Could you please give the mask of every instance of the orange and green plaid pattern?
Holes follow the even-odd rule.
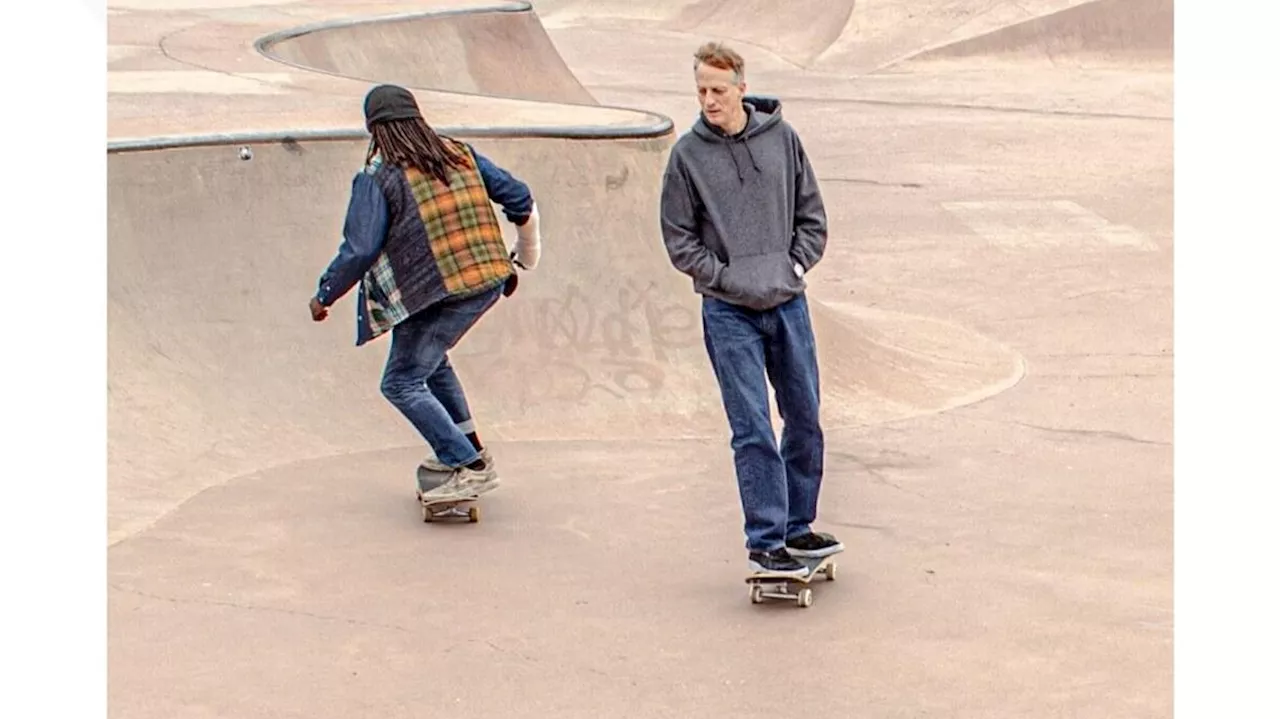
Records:
[[[503,284],[514,271],[498,220],[474,156],[467,145],[443,138],[462,154],[464,167],[450,169],[451,181],[447,186],[434,177],[414,169],[395,168],[389,172],[378,155],[364,170],[378,178],[385,194],[397,198],[397,207],[412,202],[415,207],[404,207],[420,224],[416,227],[403,226],[393,234],[364,277],[361,294],[365,307],[361,343],[385,334],[404,319],[436,302],[451,297],[467,296]]]
[[[415,169],[407,169],[405,175],[412,191],[446,290],[452,295],[465,294],[490,287],[506,279],[513,270],[499,224],[474,158],[465,146],[454,144],[464,154],[468,165],[464,171],[453,171],[451,185],[446,189],[436,179]]]

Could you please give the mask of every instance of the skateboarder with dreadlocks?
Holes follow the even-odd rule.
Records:
[[[354,176],[341,244],[309,303],[313,321],[324,321],[331,306],[358,283],[356,346],[361,346],[390,331],[391,344],[381,382],[381,393],[417,430],[434,451],[421,465],[430,471],[448,473],[448,480],[426,494],[433,499],[478,496],[497,488],[500,483],[491,453],[481,443],[462,387],[447,354],[504,293],[509,295],[516,281],[513,262],[526,269],[536,268],[541,248],[538,210],[528,186],[463,142],[439,135],[427,125],[411,92],[397,85],[378,85],[365,96],[364,113],[371,140],[364,168]],[[490,200],[502,206],[505,217],[517,227],[515,253],[509,253]]]

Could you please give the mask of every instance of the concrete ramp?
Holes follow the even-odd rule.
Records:
[[[714,0],[655,0],[641,3],[622,0],[535,0],[534,7],[547,26],[561,33],[567,28],[592,28],[603,34],[646,25],[655,37],[671,38],[663,45],[684,56],[704,40],[726,40],[752,56],[748,76],[776,63],[787,64],[776,72],[793,73],[800,68],[841,76],[867,74],[928,49],[993,32],[1082,4],[1089,4],[1092,0],[880,0],[860,3],[853,0],[779,2],[762,0],[727,3]]]
[[[647,23],[655,30],[684,38],[686,58],[701,43],[710,40],[720,40],[739,45],[752,45],[766,50],[794,66],[807,64],[840,36],[855,6],[854,0],[745,0],[729,3],[718,0],[647,0],[641,3],[622,0],[535,0],[533,4],[540,17],[553,29],[585,24],[594,27],[633,27]]]
[[[1144,66],[1171,67],[1173,62],[1173,0],[1095,0],[993,31],[926,50],[903,60],[908,65],[966,60],[1004,60],[1026,65],[1041,62],[1054,65],[1118,65],[1130,68]]]
[[[706,1],[684,8],[669,24],[670,29],[698,34],[708,39],[748,42],[768,49],[796,65],[807,65],[840,36],[853,11],[855,0],[798,0],[782,3],[771,0],[745,0],[731,3]]]
[[[849,20],[838,36],[809,67],[826,72],[848,74],[862,74],[884,67],[927,48],[941,46],[959,39],[977,36],[1091,0],[879,0],[875,2],[856,2]]]
[[[314,25],[273,34],[256,43],[260,52],[273,59],[295,67],[371,82],[391,82],[411,87],[502,97],[566,103],[595,104],[595,100],[565,64],[536,15],[526,6],[498,5],[490,8],[453,12],[435,11],[373,19]]]
[[[244,475],[320,457],[399,448],[424,448],[421,439],[377,391],[387,341],[355,350],[353,294],[337,305],[328,323],[313,324],[305,306],[338,244],[352,176],[362,164],[368,137],[361,130],[226,134],[109,146],[109,403],[110,540],[126,538],[202,490]],[[663,439],[723,436],[728,430],[702,342],[699,299],[687,279],[671,268],[657,227],[658,195],[673,129],[666,119],[636,111],[624,125],[442,129],[475,145],[531,184],[543,216],[545,259],[452,353],[487,440],[531,441]],[[321,69],[439,89],[458,75],[491,93],[502,90],[502,68],[512,67],[510,91],[539,97],[568,121],[576,110],[550,102],[565,99],[573,80],[527,5],[318,25],[270,36],[256,45]],[[1002,391],[1022,376],[1018,356],[974,333],[933,320],[847,308],[838,311],[810,298],[823,366],[824,418],[829,427],[867,425],[946,409]],[[449,42],[465,49],[470,75],[446,58]],[[493,50],[500,37],[513,44],[512,54]]]
[[[422,441],[378,393],[386,341],[355,350],[352,294],[337,305],[326,324],[311,323],[305,304],[339,240],[351,177],[363,161],[365,138],[355,135],[320,140],[272,139],[109,153],[109,346],[111,529],[113,538],[128,536],[197,492],[241,475],[310,458],[422,445]],[[656,225],[658,191],[670,136],[665,127],[610,139],[474,137],[477,147],[531,183],[543,214],[545,261],[462,342],[453,355],[485,437],[494,440],[681,438],[723,435],[724,417],[702,343],[699,304],[687,280],[669,266]],[[1019,358],[984,338],[937,321],[863,311],[837,312],[814,300],[813,309],[822,352],[825,419],[831,427],[881,422],[947,408],[1003,390],[1022,375]]]

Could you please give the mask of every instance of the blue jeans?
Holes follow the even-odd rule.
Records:
[[[731,444],[745,522],[746,544],[749,551],[769,551],[782,547],[788,539],[807,533],[816,516],[824,459],[824,437],[819,418],[820,395],[816,348],[806,299],[803,295],[767,311],[755,311],[704,296],[702,314],[705,343],[718,384],[732,434]],[[766,379],[773,386],[783,425],[779,450],[771,422]]]
[[[476,461],[480,455],[465,435],[475,429],[463,389],[446,354],[497,300],[503,290],[499,287],[483,293],[435,305],[406,319],[393,328],[389,353],[381,384],[383,396],[403,414],[424,438],[442,464],[457,467]]]

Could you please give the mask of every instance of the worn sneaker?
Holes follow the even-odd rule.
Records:
[[[844,545],[832,535],[827,533],[818,533],[810,532],[787,540],[786,547],[790,555],[796,557],[817,558],[824,557],[844,551]]]
[[[458,468],[449,482],[455,482],[459,492],[476,497],[495,490],[501,483],[494,465],[490,462],[486,462],[484,468],[477,470],[466,466]]]
[[[458,474],[455,472],[446,476],[446,480],[429,488],[424,487],[420,484],[418,496],[420,501],[446,501],[459,500],[468,498],[466,492],[462,491],[458,481]]]
[[[749,563],[750,571],[756,574],[778,575],[785,576],[805,576],[808,572],[807,567],[799,562],[784,549],[780,548],[769,552],[762,552],[754,551],[749,554]]]
[[[420,468],[425,471],[439,473],[452,473],[455,469],[437,460],[436,456],[429,456],[420,463]],[[488,447],[485,447],[480,450],[480,458],[485,462],[486,466],[492,466],[493,460]]]
[[[449,501],[457,499],[473,499],[496,489],[501,483],[493,464],[487,464],[484,469],[476,470],[465,466],[457,469],[440,485],[421,494],[422,499],[430,501]]]

